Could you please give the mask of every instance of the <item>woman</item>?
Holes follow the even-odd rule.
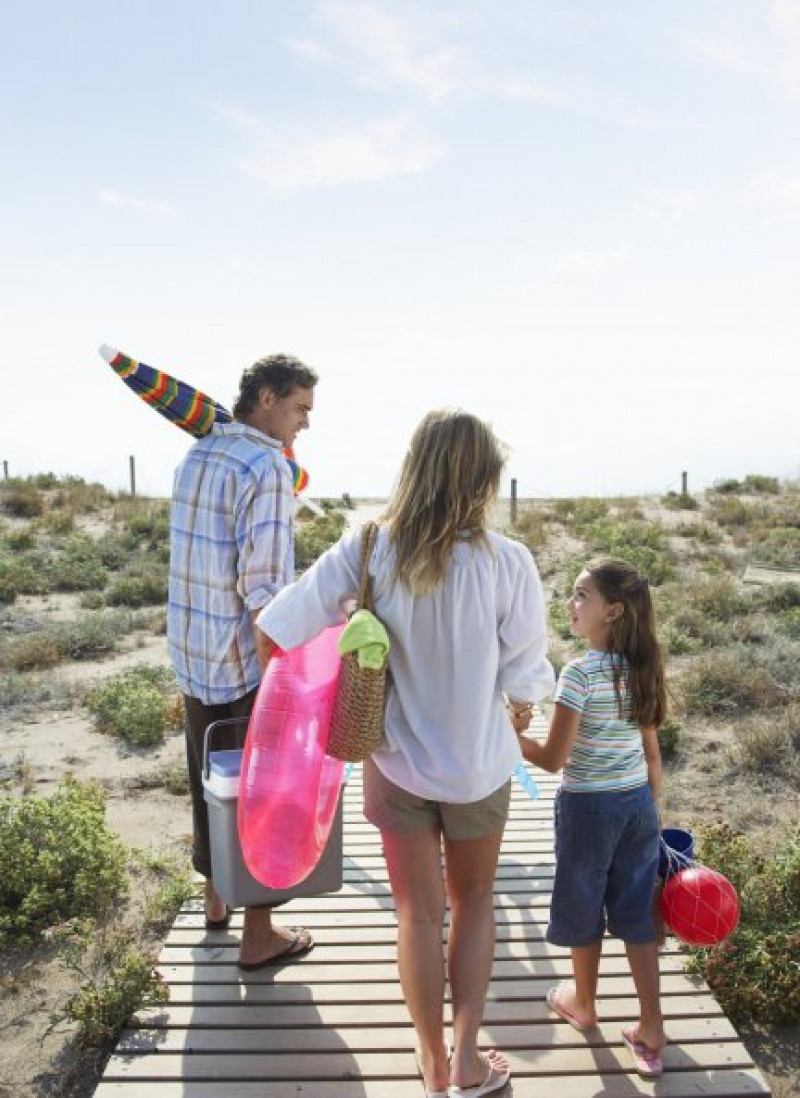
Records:
[[[547,636],[543,592],[536,567],[526,547],[487,530],[487,511],[496,498],[506,455],[488,425],[462,411],[429,412],[416,430],[380,527],[369,565],[376,614],[388,631],[391,643],[385,719],[385,742],[364,765],[364,815],[380,830],[398,921],[398,966],[405,998],[418,1038],[417,1058],[428,1098],[446,1098],[447,1092],[472,1098],[503,1088],[509,1076],[508,1061],[497,1051],[478,1052],[477,1041],[494,954],[493,882],[510,798],[510,778],[522,755],[506,711],[521,713],[552,690],[555,676],[546,658]],[[361,534],[347,534],[297,582],[281,591],[257,619],[266,649],[294,647],[343,619],[342,602],[357,591]],[[447,899],[452,910],[447,955],[453,1014],[453,1054],[444,1040],[445,973],[441,943]]]

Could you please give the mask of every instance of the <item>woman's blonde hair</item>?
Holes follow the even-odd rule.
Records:
[[[396,575],[412,593],[421,594],[431,590],[444,576],[457,540],[485,542],[486,509],[496,498],[508,451],[485,422],[464,411],[437,410],[428,413],[415,430],[396,485],[383,516],[396,552]]]

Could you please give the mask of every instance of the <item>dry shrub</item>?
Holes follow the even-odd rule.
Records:
[[[735,725],[735,741],[731,749],[732,760],[746,773],[781,777],[793,783],[800,777],[800,705],[794,704],[772,714],[752,714]]]
[[[518,514],[517,520],[509,532],[511,536],[525,544],[531,550],[538,549],[546,544],[548,536],[548,527],[549,517],[546,512],[532,508],[527,507]]]
[[[727,649],[698,655],[680,678],[678,684],[683,706],[686,712],[710,715],[733,715],[741,711],[763,708],[770,709],[786,700],[785,692],[770,668],[745,649],[732,647]]]
[[[20,636],[15,642],[8,657],[8,665],[16,671],[46,670],[53,667],[60,663],[63,657],[57,638],[52,632],[40,631]]]

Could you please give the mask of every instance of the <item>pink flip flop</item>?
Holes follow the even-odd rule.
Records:
[[[576,1016],[564,1007],[561,1001],[561,988],[559,986],[549,988],[546,994],[546,1001],[549,1008],[556,1014],[571,1025],[577,1032],[584,1032],[595,1027],[594,1025],[580,1022]]]
[[[663,1073],[663,1062],[660,1050],[653,1050],[641,1041],[634,1040],[629,1034],[623,1031],[622,1036],[623,1041],[629,1050],[633,1058],[635,1068],[640,1077],[647,1079],[659,1078]]]

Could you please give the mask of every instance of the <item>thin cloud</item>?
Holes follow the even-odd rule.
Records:
[[[750,49],[742,44],[718,39],[692,38],[687,44],[689,49],[694,53],[710,61],[716,66],[736,75],[744,75],[759,74],[765,72],[765,66],[757,60]]]
[[[765,173],[749,181],[745,189],[743,197],[745,204],[755,207],[760,210],[767,224],[778,225],[800,221],[800,176],[782,176],[775,173]]]
[[[531,77],[507,71],[504,75],[485,78],[480,85],[487,93],[501,100],[529,102],[558,107],[615,125],[629,128],[658,131],[676,129],[678,124],[670,119],[656,117],[645,108],[611,92],[607,92],[583,80],[559,83],[540,77]]]
[[[775,0],[770,9],[771,24],[776,36],[776,47],[778,55],[778,78],[783,91],[791,101],[800,101],[800,5],[794,0]]]
[[[738,76],[757,76],[776,82],[783,95],[792,102],[800,101],[800,4],[795,0],[772,0],[762,35],[755,35],[751,40],[731,39],[728,33],[710,37],[694,37],[687,44],[692,51],[730,74]]]
[[[133,210],[155,218],[169,218],[174,217],[176,212],[174,208],[165,202],[154,202],[142,200],[113,189],[104,189],[99,192],[99,199],[104,203],[120,210]]]
[[[687,188],[650,188],[635,206],[635,213],[641,220],[670,227],[676,226],[701,204],[697,192]]]
[[[435,142],[416,132],[414,120],[406,114],[362,124],[312,130],[306,133],[276,127],[237,107],[219,108],[219,113],[247,139],[253,150],[239,161],[239,168],[247,174],[264,181],[273,192],[287,194],[301,189],[381,182],[390,178],[424,171],[439,159],[441,151]]]
[[[604,249],[590,248],[568,249],[563,252],[556,263],[556,272],[560,274],[577,275],[581,276],[602,273],[619,267],[627,262],[631,255],[629,248],[621,248]]]
[[[402,18],[394,11],[387,10],[365,0],[323,0],[316,5],[316,16],[324,31],[324,40],[309,38],[291,41],[290,45],[303,61],[338,67],[352,75],[357,83],[379,89],[410,88],[431,100],[441,99],[461,89],[465,83],[459,50],[454,44],[429,46],[427,39],[441,33],[439,23],[435,25],[423,16],[412,18],[407,12]]]

